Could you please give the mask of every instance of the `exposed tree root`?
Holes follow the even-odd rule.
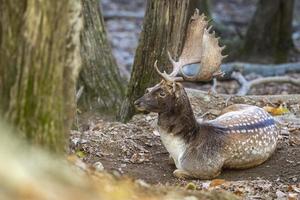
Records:
[[[240,72],[233,72],[231,76],[232,78],[236,80],[240,83],[241,87],[238,92],[237,95],[246,95],[252,87],[253,87],[260,84],[276,82],[277,83],[289,83],[300,86],[300,79],[296,79],[291,77],[285,76],[266,77],[254,79],[255,80],[247,81],[245,78]]]

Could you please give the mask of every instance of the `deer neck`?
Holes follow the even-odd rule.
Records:
[[[164,131],[165,133],[170,134],[184,138],[185,140],[189,140],[192,136],[196,134],[198,127],[197,122],[192,109],[187,95],[183,88],[182,91],[182,95],[177,99],[176,106],[172,109],[166,112],[159,113],[158,118],[158,125],[159,129]]]

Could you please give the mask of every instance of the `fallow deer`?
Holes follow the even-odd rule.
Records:
[[[136,109],[140,110],[158,113],[158,119],[157,126],[162,142],[173,159],[177,169],[172,173],[179,178],[190,178],[211,179],[219,175],[222,168],[234,168],[239,169],[253,167],[259,165],[268,159],[275,150],[278,138],[279,130],[272,116],[259,107],[247,105],[233,105],[228,107],[222,111],[222,115],[213,120],[207,121],[200,121],[195,118],[186,92],[184,88],[179,82],[185,80],[210,80],[215,74],[220,74],[219,70],[221,61],[224,56],[221,55],[222,48],[218,46],[218,39],[206,28],[207,24],[203,15],[200,16],[197,11],[192,17],[188,28],[186,41],[181,55],[178,62],[174,61],[169,53],[169,58],[173,66],[173,70],[169,75],[165,72],[161,73],[158,68],[157,63],[153,64],[157,72],[163,79],[159,84],[147,89],[145,94],[135,102]],[[198,63],[202,66],[195,77],[187,77],[182,71],[183,66],[193,63]]]

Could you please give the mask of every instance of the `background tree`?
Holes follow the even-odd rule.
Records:
[[[244,60],[256,61],[261,62],[283,62],[287,60],[287,56],[289,51],[293,46],[292,35],[292,20],[293,16],[294,0],[260,0],[257,4],[257,8],[253,18],[247,32],[243,49],[243,54]]]
[[[153,67],[155,60],[158,60],[158,65],[167,67],[170,66],[167,57],[167,51],[170,51],[171,55],[175,58],[180,55],[188,22],[195,9],[201,5],[199,0],[188,0],[184,1],[180,0],[170,0],[164,1],[148,0],[144,19],[143,28],[135,56],[131,76],[125,97],[119,113],[119,119],[122,121],[127,121],[134,115],[135,111],[133,104],[134,101],[143,94],[145,89],[156,82],[158,78]]]
[[[81,28],[80,7],[80,1],[76,0],[71,0],[63,1],[59,0],[43,1],[36,1],[0,0],[0,110],[1,113],[9,123],[15,125],[21,134],[32,143],[47,147],[53,151],[61,151],[65,148],[66,134],[69,130],[75,110],[75,82],[80,65],[79,44],[79,35]]]
[[[112,54],[110,46],[107,39],[104,22],[99,5],[99,0],[81,0],[83,8],[84,28],[81,37],[81,54],[83,66],[79,76],[78,90],[82,87],[82,94],[78,102],[81,108],[86,110],[93,109],[97,109],[103,111],[115,111],[119,106],[125,92],[122,83],[118,70],[116,62]]]

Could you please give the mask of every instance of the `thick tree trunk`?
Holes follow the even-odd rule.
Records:
[[[83,92],[78,102],[81,107],[86,110],[95,109],[103,111],[115,111],[120,105],[124,93],[124,89],[118,70],[116,62],[112,55],[111,48],[108,42],[105,29],[103,17],[99,8],[99,0],[81,0],[83,8],[84,24],[84,29],[81,35],[81,54],[83,65],[83,67],[80,73],[79,78],[78,88],[83,87]]]
[[[31,142],[45,147],[57,152],[64,149],[66,140],[65,136],[70,127],[75,109],[75,81],[80,67],[79,42],[79,34],[82,26],[80,17],[81,7],[79,0],[71,0],[63,1],[59,0],[43,1],[36,1],[0,0],[0,111],[7,121],[12,124],[17,128],[18,132]]]
[[[287,58],[289,50],[293,47],[292,36],[292,24],[293,10],[294,0],[260,0],[257,5],[257,9],[255,13],[246,35],[245,42],[243,49],[243,54],[244,60],[252,61],[267,62],[274,62],[276,63],[285,62]]]
[[[170,65],[167,59],[167,51],[169,51],[175,59],[181,52],[188,22],[191,15],[199,4],[199,0],[168,0],[164,1],[148,0],[146,12],[144,20],[143,29],[140,38],[139,44],[136,53],[131,75],[131,78],[128,86],[126,95],[119,113],[119,119],[122,121],[127,121],[133,116],[135,112],[133,104],[134,101],[143,94],[146,88],[158,81],[158,77],[153,67],[155,60],[158,60],[158,65],[166,67]]]

